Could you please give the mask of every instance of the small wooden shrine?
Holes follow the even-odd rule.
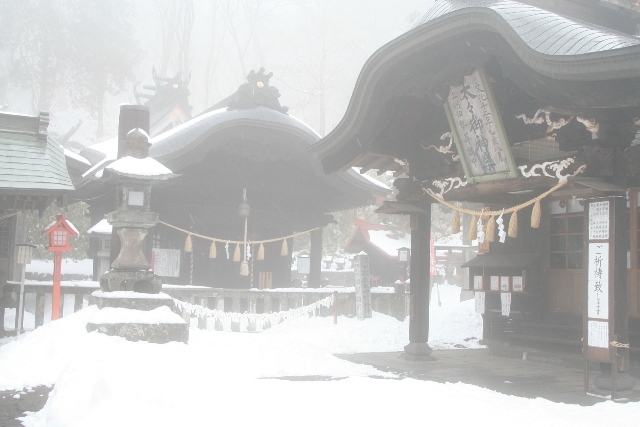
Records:
[[[467,264],[479,311],[483,313],[485,342],[498,346],[507,345],[588,355],[589,360],[616,364],[621,376],[629,367],[629,357],[640,355],[640,297],[638,275],[640,264],[640,219],[640,40],[634,36],[637,14],[630,9],[615,14],[600,3],[535,1],[440,0],[406,32],[374,53],[361,72],[347,113],[336,129],[310,149],[321,158],[326,173],[354,166],[396,173],[397,200],[385,204],[378,212],[410,215],[412,230],[410,343],[405,349],[409,358],[429,356],[429,237],[431,204],[439,202],[456,210],[452,232],[459,233],[461,221],[469,224],[469,238],[479,240],[481,255]],[[479,209],[468,209],[468,202],[479,204]]]
[[[233,288],[268,287],[287,287],[291,285],[292,236],[309,231],[311,243],[311,259],[310,286],[319,286],[322,254],[322,228],[333,221],[332,212],[381,202],[390,192],[388,188],[374,183],[351,169],[331,175],[325,174],[318,159],[308,152],[309,146],[319,140],[319,135],[301,121],[287,114],[287,107],[280,106],[278,90],[269,84],[270,76],[262,70],[250,73],[246,82],[218,108],[206,111],[187,122],[150,139],[149,155],[181,177],[157,187],[151,197],[151,209],[159,213],[161,222],[147,240],[149,256],[157,273],[168,283]],[[99,177],[115,158],[99,160],[85,175],[78,185],[77,198],[90,199],[92,224],[96,224],[114,209],[114,194]],[[119,140],[134,128],[149,131],[150,108],[133,105],[120,108]],[[118,250],[117,238],[112,238],[110,245],[112,262]],[[239,206],[243,203],[249,204],[249,216],[240,215]]]

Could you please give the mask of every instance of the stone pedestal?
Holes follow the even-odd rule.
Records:
[[[112,269],[101,276],[100,281],[100,286],[102,290],[106,292],[127,291],[132,291],[156,294],[160,292],[162,288],[162,280],[150,270],[140,270],[136,271],[130,270],[120,270]]]
[[[161,344],[173,341],[188,343],[189,333],[189,324],[171,310],[174,305],[171,297],[165,294],[151,294],[135,292],[120,291],[110,292],[96,291],[92,295],[101,311],[87,323],[87,332],[97,331],[108,335],[121,337],[131,341],[144,341]]]
[[[401,359],[408,361],[431,361],[436,360],[431,354],[433,350],[430,347],[427,343],[408,343],[404,348],[404,352],[400,356]]]

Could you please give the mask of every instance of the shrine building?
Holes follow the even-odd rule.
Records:
[[[287,113],[288,108],[281,105],[279,91],[269,84],[270,75],[261,70],[252,71],[236,93],[191,119],[170,129],[161,130],[154,136],[149,117],[154,117],[153,105],[121,106],[118,137],[92,150],[105,154],[100,158],[93,157],[93,166],[85,171],[74,195],[78,199],[88,199],[93,225],[97,225],[116,205],[114,187],[102,179],[103,170],[120,156],[118,147],[132,130],[138,128],[147,133],[151,132],[149,155],[180,176],[154,189],[151,195],[151,209],[159,213],[161,222],[147,240],[148,257],[157,256],[179,268],[164,277],[165,283],[185,285],[189,284],[222,288],[291,287],[293,235],[307,232],[311,240],[309,286],[321,286],[322,228],[334,221],[331,212],[382,203],[390,192],[389,188],[350,169],[332,174],[325,174],[319,161],[307,149],[321,137],[303,122]],[[112,261],[119,251],[117,235],[106,240],[104,222],[93,240],[93,254],[97,259],[109,249]],[[246,212],[246,235],[249,242],[271,240],[262,244],[250,243],[245,259],[244,241]],[[242,274],[244,260],[249,264],[249,273]],[[104,272],[95,270],[96,279]],[[160,116],[156,116],[158,123],[164,123]],[[104,261],[93,266],[108,265]]]
[[[418,358],[429,356],[429,241],[432,204],[441,203],[456,210],[451,232],[457,233],[465,223],[470,239],[478,240],[480,254],[464,266],[470,270],[468,287],[476,293],[476,308],[483,316],[485,341],[494,350],[508,346],[587,356],[591,362],[614,363],[622,376],[629,368],[629,359],[640,356],[640,238],[640,41],[635,34],[640,17],[636,6],[620,6],[623,2],[472,0],[439,0],[404,34],[384,45],[369,58],[360,74],[345,116],[332,132],[310,148],[320,159],[327,174],[353,167],[381,172],[392,171],[398,176],[394,184],[399,192],[396,201],[388,201],[377,212],[411,216],[411,299],[410,342],[404,353]]]

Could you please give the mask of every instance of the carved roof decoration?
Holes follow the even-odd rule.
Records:
[[[260,106],[272,109],[282,113],[286,114],[289,108],[280,104],[279,98],[281,95],[278,89],[270,85],[269,82],[274,73],[265,74],[265,69],[261,67],[258,71],[252,70],[247,77],[247,83],[240,85],[236,93],[229,98],[228,107],[229,110],[235,110],[255,108]]]

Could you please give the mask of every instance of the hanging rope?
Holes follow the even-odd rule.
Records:
[[[425,192],[442,204],[451,208],[459,212],[475,216],[484,216],[482,217],[499,215],[502,213],[507,214],[516,212],[533,204],[540,201],[550,194],[554,192],[568,183],[568,180],[563,180],[550,189],[536,197],[528,201],[504,210],[490,211],[473,210],[459,207],[452,203],[445,200],[428,188],[422,188]]]
[[[0,220],[3,220],[19,214],[21,212],[14,212],[16,213],[9,214],[5,216],[0,217]]]
[[[235,240],[221,239],[194,233],[188,230],[170,224],[163,221],[159,221],[158,223],[182,232],[192,237],[196,237],[215,242],[235,244],[244,244],[244,241],[239,240]],[[304,231],[296,233],[286,236],[270,239],[264,240],[252,240],[248,241],[248,244],[262,244],[276,242],[296,237],[302,235],[307,234],[313,231],[320,229],[322,227],[318,227]]]

